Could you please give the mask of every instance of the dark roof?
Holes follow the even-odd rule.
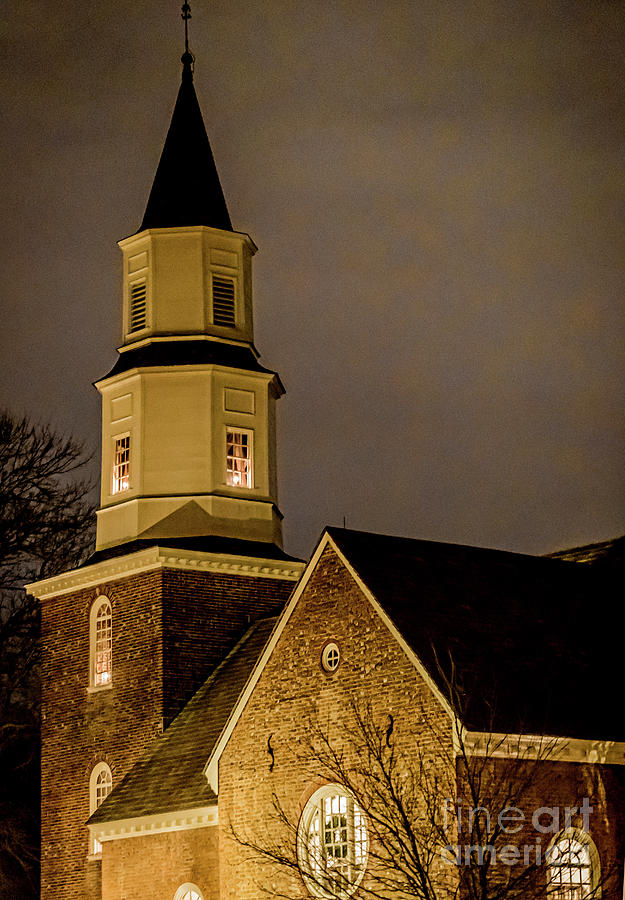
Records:
[[[453,660],[457,683],[465,699],[464,722],[470,729],[608,740],[625,740],[625,722],[613,709],[614,686],[620,682],[619,668],[621,655],[617,610],[621,595],[607,571],[557,559],[522,555],[508,552],[329,528],[328,532],[403,635],[445,694]]]
[[[182,80],[165,143],[149,197],[143,220],[139,230],[153,228],[202,225],[227,230],[233,230],[193,83],[193,77],[190,59],[184,54]]]
[[[141,539],[135,540],[95,552],[83,562],[82,566],[91,565],[109,559],[143,550],[149,547],[157,547],[207,552],[288,562],[302,562],[297,558],[289,555],[278,546],[268,542],[250,541],[213,535],[206,536],[154,539]]]
[[[191,809],[212,804],[216,799],[203,773],[207,761],[274,627],[276,618],[255,622],[243,638],[195,694],[168,728],[157,740],[147,753],[131,770],[92,816],[89,823],[111,821],[177,810]]]
[[[280,386],[280,390],[284,390],[277,373],[261,365],[251,347],[210,340],[173,340],[157,341],[122,352],[114,366],[104,377],[108,378],[134,368],[154,366],[172,366],[210,364],[266,373],[276,377]]]

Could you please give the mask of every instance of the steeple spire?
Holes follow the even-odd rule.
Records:
[[[185,2],[181,8],[185,27],[185,50],[182,56],[182,79],[171,121],[140,229],[202,225],[232,231],[231,222],[193,83],[193,56],[189,50],[188,20],[191,16],[189,3]]]

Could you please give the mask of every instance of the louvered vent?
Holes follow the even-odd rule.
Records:
[[[130,297],[130,326],[129,330],[131,333],[145,328],[147,323],[147,291],[145,282],[136,282],[131,286]]]
[[[213,277],[213,325],[235,327],[235,285],[233,280],[219,277]]]

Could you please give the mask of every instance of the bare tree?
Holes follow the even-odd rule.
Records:
[[[24,585],[72,567],[80,562],[93,542],[93,511],[92,482],[81,476],[90,458],[80,443],[60,435],[49,427],[33,425],[24,418],[15,418],[7,412],[0,412],[0,897],[38,896],[39,820],[39,611],[36,599],[25,592]]]
[[[452,709],[446,728],[425,709],[412,711],[410,718],[374,713],[372,707],[353,702],[343,722],[342,737],[315,717],[309,724],[310,739],[303,752],[293,749],[302,768],[320,781],[338,785],[352,797],[367,826],[367,859],[356,896],[376,900],[454,900],[513,900],[570,896],[561,892],[560,869],[550,864],[550,843],[561,825],[582,826],[583,801],[578,794],[568,821],[540,823],[535,817],[536,797],[550,797],[550,783],[562,746],[554,740],[482,732],[479,740],[465,730],[461,716],[462,696],[452,683],[447,683]],[[354,872],[316,846],[317,861],[311,866],[302,863],[302,845],[311,838],[303,828],[304,818],[285,798],[273,793],[273,825],[260,837],[231,825],[231,837],[261,864],[268,864],[267,877],[258,879],[258,886],[273,897],[303,898],[310,892],[319,897],[345,897],[353,892]],[[608,863],[600,875],[574,895],[588,899],[598,897],[614,876],[616,868]],[[270,874],[271,866],[285,874],[279,882]]]

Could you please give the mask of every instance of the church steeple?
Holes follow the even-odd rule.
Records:
[[[263,555],[281,553],[281,514],[277,505],[275,403],[284,391],[278,375],[259,364],[253,336],[252,258],[257,249],[249,235],[233,231],[193,84],[192,58],[186,41],[181,86],[140,231],[119,243],[123,254],[123,340],[117,364],[96,386],[102,395],[102,479],[96,550],[147,542],[177,546],[186,541],[214,543],[215,539],[261,546]],[[186,27],[189,13],[186,2],[182,12]]]
[[[193,57],[186,49],[181,60],[183,64],[182,79],[171,122],[140,229],[201,225],[231,231],[232,226],[195,90],[193,82]]]

